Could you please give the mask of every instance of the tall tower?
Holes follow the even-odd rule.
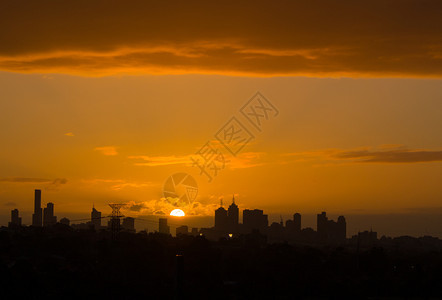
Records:
[[[170,226],[167,225],[167,218],[159,218],[159,233],[168,234],[170,234]]]
[[[215,210],[215,228],[220,231],[225,232],[227,229],[228,219],[227,212],[223,207],[219,207],[219,208]]]
[[[338,231],[338,239],[342,241],[345,241],[346,237],[346,221],[344,216],[339,216],[338,219],[337,223]]]
[[[54,215],[54,204],[50,202],[46,204],[48,205],[47,206],[43,211],[43,226],[46,226],[44,227],[55,225],[57,221],[57,217],[55,216]]]
[[[34,213],[32,216],[32,225],[34,226],[41,227],[42,225],[42,217],[41,198],[41,190],[36,189],[35,191],[34,202]]]
[[[94,205],[91,214],[91,223],[93,226],[95,230],[99,230],[101,227],[101,212],[95,209]]]
[[[327,238],[328,233],[327,230],[328,219],[326,215],[326,212],[322,212],[321,214],[317,214],[317,231],[318,237],[322,240],[326,240]]]
[[[236,233],[238,232],[239,214],[239,209],[237,205],[235,203],[235,199],[233,194],[232,204],[229,206],[227,214],[228,216],[228,225],[230,233]]]
[[[301,231],[301,214],[299,213],[295,213],[293,217],[294,224],[294,228],[297,232]]]
[[[19,218],[19,213],[18,209],[15,209],[11,211],[11,222],[9,222],[9,226],[10,228],[19,227],[22,225],[22,220],[20,216]]]
[[[108,205],[112,208],[111,220],[110,218],[109,224],[112,234],[112,239],[115,240],[119,237],[118,236],[120,229],[121,224],[120,219],[125,216],[123,216],[121,212],[120,213],[121,208],[125,206],[125,204],[117,203],[112,203]]]

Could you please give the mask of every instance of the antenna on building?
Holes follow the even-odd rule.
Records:
[[[112,208],[111,221],[111,225],[112,239],[115,240],[117,239],[119,231],[120,231],[120,220],[123,216],[124,217],[122,213],[120,211],[121,208],[125,206],[125,204],[119,203],[112,203],[108,205]]]
[[[235,204],[235,194],[233,192],[233,196],[232,203]]]
[[[220,202],[220,207],[223,207],[223,199],[221,197]]]

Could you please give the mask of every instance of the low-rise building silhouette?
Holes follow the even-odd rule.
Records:
[[[64,225],[70,226],[70,221],[69,219],[64,217],[65,218],[60,219],[59,223],[63,224]]]
[[[122,226],[123,230],[133,232],[135,232],[135,219],[131,217],[127,217],[123,218]]]
[[[180,226],[176,228],[176,236],[181,235],[187,235],[189,234],[188,227],[189,226],[184,225],[182,226]]]

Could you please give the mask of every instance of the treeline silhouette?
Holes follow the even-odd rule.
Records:
[[[322,246],[315,247],[303,245],[280,243],[268,244],[258,232],[231,239],[222,239],[216,242],[209,241],[201,236],[182,235],[177,237],[156,233],[120,233],[117,240],[112,240],[106,232],[76,231],[62,223],[50,228],[33,228],[17,231],[0,230],[0,276],[2,299],[14,298],[23,299],[89,298],[130,299],[302,299],[358,299],[404,297],[442,297],[442,253],[440,245],[432,247],[420,247],[410,246],[410,239],[405,243],[392,243],[391,247],[370,247],[362,248]],[[423,240],[415,239],[416,244],[422,244]]]

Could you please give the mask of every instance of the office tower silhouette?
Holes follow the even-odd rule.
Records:
[[[176,228],[176,236],[181,235],[185,235],[189,234],[188,227],[189,226],[184,225],[182,226],[180,226]]]
[[[60,219],[59,223],[69,226],[70,226],[70,221],[69,219],[64,217],[65,218]]]
[[[328,219],[326,215],[326,212],[322,212],[322,213],[317,215],[317,230],[318,238],[321,240],[326,240],[327,238],[327,225]]]
[[[246,232],[249,233],[255,230],[257,230],[262,233],[265,233],[268,226],[268,216],[263,214],[263,210],[256,209],[252,210],[246,209],[244,210],[243,211],[243,225]]]
[[[299,213],[295,213],[293,216],[294,225],[294,229],[296,232],[300,232],[301,230],[301,214]]]
[[[45,227],[55,225],[57,222],[57,218],[58,217],[54,216],[54,204],[50,202],[46,204],[48,205],[47,206],[43,211],[43,226]]]
[[[239,224],[239,211],[238,207],[235,203],[235,199],[233,195],[232,203],[229,207],[228,210],[224,209],[221,199],[220,207],[215,210],[215,229],[220,235],[237,233]]]
[[[95,209],[94,205],[91,212],[91,223],[95,230],[99,230],[101,227],[101,212]]]
[[[170,228],[167,224],[167,218],[159,218],[159,233],[168,234],[170,234]]]
[[[36,189],[35,191],[34,200],[34,213],[32,216],[32,226],[41,227],[42,225],[42,217],[41,198],[41,190]]]
[[[219,208],[215,210],[215,229],[222,232],[226,232],[227,231],[228,217],[227,211],[221,206]]]
[[[339,216],[338,219],[336,229],[336,239],[340,241],[344,241],[346,238],[346,221],[344,216]]]
[[[321,212],[323,213],[317,215],[317,232],[319,240],[323,242],[344,242],[346,238],[346,221],[344,216],[339,216],[337,222],[328,219],[325,212]]]
[[[227,213],[228,223],[227,228],[228,226],[227,231],[229,231],[229,233],[237,233],[238,231],[239,217],[239,209],[237,205],[235,203],[235,199],[233,194],[232,203],[229,207]]]
[[[22,224],[22,220],[20,216],[19,218],[19,210],[17,209],[13,209],[15,210],[11,210],[11,220],[8,225],[11,228],[20,227]]]
[[[127,217],[123,218],[122,226],[123,230],[128,231],[135,232],[135,227],[134,223],[135,219],[131,217]]]

